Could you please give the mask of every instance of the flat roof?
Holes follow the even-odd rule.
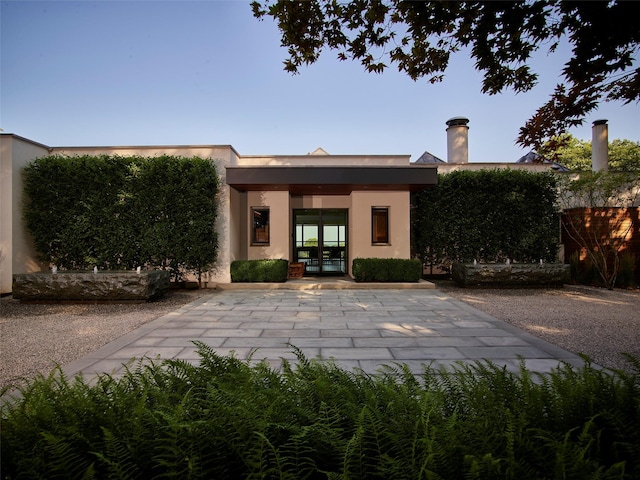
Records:
[[[232,166],[226,167],[226,183],[241,191],[288,191],[295,195],[310,194],[348,194],[354,191],[419,191],[437,184],[437,169],[431,166],[409,165],[411,166],[387,166],[383,167],[357,166],[338,167],[332,166]]]

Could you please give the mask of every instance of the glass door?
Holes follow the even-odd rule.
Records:
[[[301,209],[294,211],[294,261],[305,263],[305,273],[312,275],[344,275],[347,270],[347,238],[346,238],[348,209]]]
[[[344,209],[320,210],[322,233],[320,241],[322,257],[321,274],[344,274],[347,272],[346,265],[346,244],[347,214],[348,210]]]
[[[319,261],[318,249],[319,241],[319,210],[311,209],[294,210],[294,256],[293,262],[301,262],[305,264],[305,273],[310,274],[318,274],[321,270],[321,265]]]

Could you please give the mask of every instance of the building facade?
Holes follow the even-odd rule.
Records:
[[[2,196],[0,248],[0,283],[2,293],[11,292],[12,274],[48,270],[51,266],[40,263],[22,221],[22,168],[37,158],[48,155],[138,155],[150,157],[162,155],[209,158],[215,161],[220,178],[218,232],[219,250],[216,268],[205,277],[210,284],[230,282],[230,263],[235,260],[268,259],[284,259],[305,264],[306,275],[350,275],[353,258],[410,258],[410,194],[436,184],[438,171],[435,165],[411,164],[409,155],[330,155],[320,148],[308,155],[278,156],[242,156],[230,145],[187,146],[101,147],[49,147],[12,134],[1,134]]]
[[[230,282],[230,264],[235,260],[282,259],[305,264],[306,275],[350,275],[353,258],[410,258],[410,194],[437,184],[437,173],[444,174],[458,170],[473,170],[505,168],[533,171],[567,171],[560,165],[540,159],[533,152],[511,163],[469,163],[469,120],[464,117],[453,117],[446,122],[447,162],[427,152],[412,163],[409,155],[331,155],[320,148],[307,155],[242,156],[231,145],[106,147],[50,147],[13,134],[0,133],[0,293],[10,293],[13,274],[48,270],[50,266],[38,262],[30,237],[22,221],[22,169],[36,158],[56,154],[66,155],[175,156],[210,158],[216,163],[221,185],[218,201],[219,212],[217,226],[219,249],[216,267],[204,277],[211,284]],[[606,120],[597,120],[593,124],[594,170],[606,170],[608,133]]]

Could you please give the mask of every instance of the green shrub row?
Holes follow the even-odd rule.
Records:
[[[514,373],[489,363],[459,364],[451,372],[426,367],[422,375],[414,375],[404,366],[388,367],[376,376],[342,370],[333,364],[309,360],[299,353],[296,367],[285,361],[280,372],[263,361],[256,365],[230,357],[217,356],[210,347],[199,343],[200,365],[178,360],[139,363],[130,366],[122,378],[103,375],[96,381],[70,380],[58,375],[39,379],[21,389],[22,399],[1,406],[0,459],[3,478],[110,478],[133,479],[162,478],[364,479],[373,478],[404,479],[627,479],[640,478],[640,387],[637,374],[613,373],[586,365],[580,369],[565,365],[542,377],[524,369]],[[636,370],[640,369],[640,361],[634,360]]]
[[[463,263],[475,260],[485,262],[503,262],[508,260],[525,263],[537,262],[541,259],[547,262],[556,261],[559,238],[559,222],[557,202],[557,181],[553,173],[534,173],[522,170],[496,169],[475,171],[456,171],[438,176],[438,185],[414,195],[412,214],[412,252],[427,265],[451,264],[456,261]]]
[[[233,261],[230,268],[231,278],[232,282],[285,282],[288,277],[288,261],[283,259],[268,259],[264,260],[249,260]]]
[[[420,261],[413,259],[379,258],[354,258],[352,266],[352,270],[353,276],[356,282],[418,282],[422,275],[422,270]]]
[[[216,230],[218,179],[214,163],[209,159],[164,156],[154,157],[88,156],[65,156],[55,155],[37,159],[25,168],[25,220],[41,259],[63,269],[90,269],[96,266],[105,269],[127,269],[146,266],[170,270],[174,278],[179,278],[185,271],[200,274],[212,266],[217,256],[218,242]]]

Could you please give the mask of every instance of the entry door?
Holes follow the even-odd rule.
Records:
[[[347,273],[347,238],[346,238],[348,209],[301,209],[294,211],[294,261],[305,263],[305,270],[307,274],[316,275],[341,275]]]

